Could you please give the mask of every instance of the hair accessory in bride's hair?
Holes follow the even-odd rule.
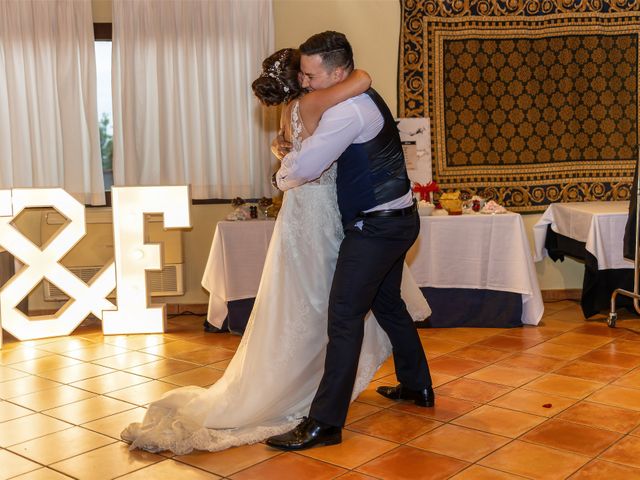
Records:
[[[285,93],[289,93],[290,89],[284,82],[281,78],[282,69],[282,65],[285,57],[286,57],[289,50],[284,50],[278,59],[272,65],[262,72],[261,77],[267,77],[274,78],[282,87]]]

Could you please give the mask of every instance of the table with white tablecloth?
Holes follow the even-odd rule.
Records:
[[[529,246],[520,214],[508,213],[500,215],[474,215],[421,217],[421,231],[418,239],[407,255],[407,261],[419,286],[442,293],[446,298],[453,293],[460,293],[458,300],[443,304],[442,316],[449,317],[452,309],[460,309],[460,300],[476,292],[495,292],[515,296],[518,303],[518,322],[536,325],[540,320],[544,308]],[[242,315],[246,316],[257,291],[270,237],[273,231],[274,222],[267,220],[236,221],[218,222],[201,285],[210,292],[208,322],[220,328],[228,314],[231,322],[233,304],[238,304]],[[483,325],[476,306],[470,312],[457,312],[462,316],[476,317],[469,325]]]
[[[515,213],[489,215],[477,214],[421,217],[421,231],[418,239],[407,255],[407,261],[419,286],[446,289],[460,289],[515,293],[521,296],[522,308],[521,323],[535,325],[540,321],[544,308],[529,243],[521,216]]]
[[[275,221],[269,219],[244,221],[222,221],[217,224],[214,235],[208,259],[202,279],[202,285],[210,294],[209,299],[207,319],[214,327],[221,328],[229,312],[228,307],[228,302],[245,300],[254,298],[257,292],[270,240],[274,229]]]
[[[585,263],[585,275],[583,280],[582,301],[583,314],[588,317],[608,308],[611,292],[618,287],[629,288],[632,284],[633,262],[623,257],[623,237],[628,215],[629,201],[595,202],[572,202],[551,204],[534,227],[534,243],[535,261],[540,261],[547,256],[555,260],[563,260],[565,255],[575,258]]]

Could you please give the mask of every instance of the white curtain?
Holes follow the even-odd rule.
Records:
[[[104,204],[104,191],[97,114],[95,53],[91,6],[91,0],[0,0],[0,188],[25,187],[62,187],[82,203],[95,205]]]
[[[113,58],[112,77],[114,108],[114,185],[157,185],[190,184],[193,199],[271,196],[269,181],[274,164],[269,150],[273,115],[265,113],[253,96],[250,85],[260,72],[262,60],[273,51],[273,18],[271,0],[113,0]]]

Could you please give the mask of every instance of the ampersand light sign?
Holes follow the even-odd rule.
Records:
[[[0,289],[0,348],[2,344],[2,328],[20,340],[25,340],[68,335],[91,313],[102,320],[104,334],[159,333],[164,331],[166,316],[164,305],[149,305],[145,270],[162,269],[160,245],[144,244],[144,213],[164,213],[165,228],[190,228],[189,191],[188,186],[169,186],[165,187],[113,187],[112,191],[115,261],[105,265],[87,285],[59,262],[86,234],[85,207],[60,188],[39,188],[0,190],[0,245],[26,265]],[[10,223],[23,209],[32,207],[53,207],[70,221],[40,248],[34,244]],[[36,317],[26,316],[15,307],[45,278],[69,295],[70,299],[56,314]],[[117,285],[117,307],[106,297]]]

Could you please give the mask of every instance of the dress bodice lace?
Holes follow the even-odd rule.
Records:
[[[299,110],[299,101],[295,99],[291,112],[291,141],[293,149],[298,152],[301,150],[303,140],[302,135],[303,131],[306,131]],[[337,176],[337,164],[334,162],[318,179],[308,183],[314,185],[319,185],[335,184]]]

